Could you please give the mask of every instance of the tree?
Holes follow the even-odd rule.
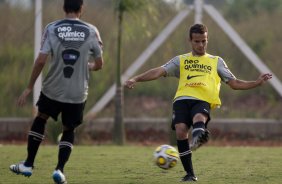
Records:
[[[124,101],[123,97],[124,95],[123,86],[121,82],[121,55],[123,28],[123,23],[124,13],[129,12],[133,12],[142,7],[145,6],[146,2],[145,0],[117,0],[116,8],[118,20],[118,25],[117,46],[117,53],[116,74],[116,85],[115,106],[115,116],[114,120],[113,137],[113,142],[119,145],[124,145],[125,141],[125,132],[123,118],[123,109]]]

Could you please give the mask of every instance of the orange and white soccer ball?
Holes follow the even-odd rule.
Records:
[[[175,167],[179,159],[179,154],[177,150],[173,147],[169,145],[159,145],[154,152],[154,161],[156,165],[163,169],[169,169]]]

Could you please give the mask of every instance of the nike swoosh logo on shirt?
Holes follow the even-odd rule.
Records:
[[[199,77],[204,75],[196,75],[192,76],[188,75],[187,78],[187,80],[189,80],[195,77]]]

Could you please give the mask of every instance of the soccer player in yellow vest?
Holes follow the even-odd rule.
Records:
[[[195,150],[208,141],[209,137],[209,132],[207,129],[207,125],[210,119],[210,109],[221,106],[221,102],[219,97],[220,87],[220,82],[222,81],[229,85],[233,90],[245,90],[257,87],[261,85],[268,80],[272,78],[272,74],[267,73],[261,75],[254,81],[244,81],[236,78],[229,69],[222,58],[208,54],[206,52],[208,40],[208,30],[206,26],[202,24],[195,24],[190,27],[189,35],[192,51],[188,53],[181,55],[175,57],[162,66],[151,69],[139,75],[133,77],[125,82],[125,86],[130,89],[134,88],[137,82],[141,82],[155,80],[163,76],[166,77],[173,76],[179,78],[178,88],[174,99],[173,106],[172,129],[176,131],[177,144],[180,157],[183,167],[187,174],[180,180],[186,182],[198,180],[194,173],[192,163],[192,150]],[[189,147],[188,135],[188,131],[192,125],[192,141]]]

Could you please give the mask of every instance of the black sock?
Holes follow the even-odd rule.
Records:
[[[194,176],[194,174],[192,162],[192,153],[190,149],[188,139],[184,139],[186,140],[177,140],[177,144],[180,158],[185,171],[188,173],[186,174],[190,174]]]
[[[59,145],[58,162],[57,167],[56,165],[56,170],[58,169],[62,171],[63,173],[64,167],[69,158],[70,157],[73,146],[74,138],[74,130],[70,130],[68,131],[64,131],[60,142]]]
[[[205,129],[205,123],[203,121],[200,121],[193,123],[192,128],[193,126],[193,129],[197,128],[201,128]]]
[[[193,128],[192,133],[192,135],[193,137],[196,132],[197,134],[197,131],[205,131],[205,127],[206,129],[205,124],[203,121],[197,121],[199,122],[195,122],[192,126]]]
[[[39,117],[36,117],[30,130],[28,136],[28,140],[27,151],[28,153],[27,158],[24,165],[30,167],[33,166],[34,160],[36,156],[38,150],[41,143],[44,138],[44,132],[45,128],[46,120]]]

